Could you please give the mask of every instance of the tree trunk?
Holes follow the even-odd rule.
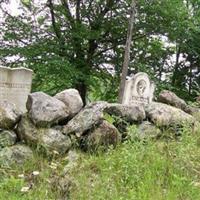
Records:
[[[179,76],[179,71],[178,70],[179,66],[179,62],[180,52],[181,51],[180,46],[177,46],[180,44],[176,44],[176,61],[173,74],[172,79],[172,85],[175,86],[176,86],[177,76]]]
[[[135,22],[136,6],[136,1],[134,0],[132,0],[131,6],[131,10],[129,22],[127,34],[127,38],[126,42],[124,58],[122,69],[122,72],[120,81],[120,85],[118,97],[118,102],[121,103],[123,98],[125,88],[126,78],[128,70],[129,60],[130,62],[130,50],[132,38],[133,27]]]
[[[83,101],[84,107],[86,104],[86,97],[87,87],[85,83],[83,82],[85,81],[81,81],[75,85],[75,88],[78,90]]]
[[[190,96],[192,92],[192,67],[193,69],[192,62],[189,69],[189,91],[188,92]]]

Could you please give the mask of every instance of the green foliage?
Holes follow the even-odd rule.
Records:
[[[72,169],[69,174],[74,183],[70,191],[70,199],[99,199],[148,200],[152,199],[163,200],[185,199],[192,200],[199,200],[200,196],[200,183],[199,181],[200,177],[199,173],[200,167],[200,128],[195,134],[191,133],[191,129],[185,126],[181,132],[182,137],[178,140],[159,140],[155,141],[149,140],[144,143],[137,140],[132,140],[122,144],[115,149],[111,149],[106,152],[99,152],[99,154],[91,154],[78,152],[80,157],[75,168]],[[41,156],[35,155],[35,159],[21,167],[17,166],[10,168],[1,168],[0,173],[1,177],[0,184],[0,200],[9,199],[13,200],[22,199],[26,200],[45,199],[60,199],[60,191],[52,187],[52,178],[63,175],[63,170],[68,162],[66,158],[55,159],[47,161]],[[33,184],[32,188],[26,192],[21,192],[21,188],[28,185],[31,181]],[[40,172],[38,176],[33,179],[30,175],[35,170]],[[130,130],[132,133],[136,131],[136,127],[131,126]],[[24,174],[25,178],[23,180],[17,175]]]
[[[24,164],[23,167],[19,166],[12,166],[12,168],[7,168],[1,167],[0,174],[1,178],[0,183],[0,199],[2,200],[6,199],[13,200],[23,199],[21,200],[31,200],[36,199],[40,200],[45,199],[57,199],[57,194],[53,194],[52,192],[49,192],[51,187],[49,183],[53,170],[49,164],[44,158],[39,156],[35,153],[34,159]],[[21,189],[24,187],[30,187],[31,189],[26,192],[22,192]],[[33,174],[32,176],[33,171],[39,171],[39,175],[34,177]],[[20,175],[24,175],[21,178]]]
[[[199,157],[195,157],[199,151],[199,146],[196,142],[199,137],[195,137],[187,134],[184,134],[181,142],[176,142],[174,141],[170,143],[160,142],[149,142],[145,144],[138,142],[129,142],[123,145],[116,150],[112,150],[106,154],[99,155],[98,157],[89,156],[80,166],[80,170],[76,171],[76,175],[74,174],[78,184],[78,190],[72,192],[72,199],[130,199],[145,200],[154,199],[173,200],[178,198],[189,199],[199,199],[200,197],[198,177],[199,177],[198,173],[196,170],[199,166]],[[85,173],[81,173],[83,169]]]
[[[133,125],[128,126],[127,129],[127,139],[131,141],[134,141],[138,139],[138,130],[137,126],[133,124]]]
[[[112,116],[106,113],[104,113],[104,119],[111,124],[114,124],[116,121],[116,119]]]
[[[13,67],[20,66],[24,66],[33,69],[35,73],[33,83],[33,91],[42,90],[51,94],[69,87],[76,87],[85,99],[86,92],[88,101],[97,100],[107,100],[112,102],[116,101],[120,75],[124,52],[124,47],[126,36],[128,21],[128,14],[130,7],[130,1],[95,1],[87,0],[80,4],[67,1],[68,6],[64,5],[63,1],[56,2],[49,0],[47,4],[40,2],[36,3],[28,0],[23,0],[21,6],[22,14],[18,16],[13,16],[3,10],[4,20],[0,25],[1,31],[0,59],[3,64]],[[200,89],[199,74],[200,54],[199,27],[200,17],[199,0],[177,0],[173,1],[169,0],[164,1],[154,0],[152,1],[140,0],[137,3],[137,12],[131,52],[131,61],[129,70],[134,73],[141,71],[147,72],[157,84],[158,92],[164,88],[170,89],[187,100],[193,101]]]

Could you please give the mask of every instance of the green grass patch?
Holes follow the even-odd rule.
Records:
[[[148,140],[144,142],[136,141],[128,141],[120,145],[115,149],[111,149],[106,152],[100,152],[96,154],[92,154],[79,152],[80,156],[76,167],[70,173],[73,183],[70,193],[70,199],[75,200],[133,200],[200,200],[200,133],[191,134],[189,130],[183,129],[182,136],[177,140],[169,140],[163,139],[155,141]],[[63,173],[63,169],[68,162],[65,158],[48,161],[36,154],[35,160],[21,167],[16,166],[11,169],[1,169],[0,173],[1,177],[0,182],[0,199],[19,200],[49,200],[54,199],[56,200],[60,198],[60,194],[59,190],[55,190],[54,186],[51,181],[54,176],[58,176]],[[21,188],[33,181],[33,187],[27,192],[21,192]],[[33,180],[29,180],[30,173],[36,170],[41,173]],[[22,179],[17,176],[20,174],[24,174],[26,178]],[[56,168],[52,167],[52,162],[56,163]]]

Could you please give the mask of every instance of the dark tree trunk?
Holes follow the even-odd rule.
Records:
[[[86,100],[87,86],[84,81],[81,81],[79,82],[75,85],[76,90],[77,89],[78,90],[83,101],[84,107],[86,104]]]
[[[176,61],[174,70],[172,78],[172,85],[175,86],[176,86],[177,76],[179,76],[179,64],[180,50],[180,46],[177,46],[179,47],[175,47],[177,48],[176,53]]]

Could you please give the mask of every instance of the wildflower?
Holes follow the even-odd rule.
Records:
[[[32,173],[34,176],[38,176],[39,175],[39,171],[33,171]]]
[[[22,187],[21,190],[21,192],[28,192],[30,188],[31,187]]]

